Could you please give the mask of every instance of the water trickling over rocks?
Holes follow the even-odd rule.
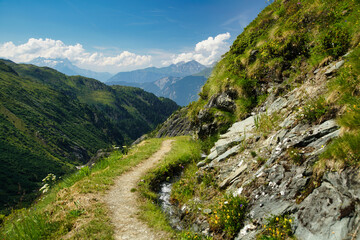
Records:
[[[172,205],[170,200],[171,192],[172,187],[174,182],[164,182],[160,184],[160,190],[158,193],[160,205],[162,210],[166,215],[172,228],[176,229],[177,230],[183,230],[184,228],[182,223],[181,222],[181,214],[178,209],[173,205]]]

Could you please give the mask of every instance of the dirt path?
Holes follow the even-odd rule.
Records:
[[[105,197],[105,201],[112,215],[112,223],[115,227],[115,239],[119,239],[123,240],[127,239],[136,240],[155,240],[164,238],[166,239],[167,234],[163,233],[155,232],[147,226],[147,224],[138,219],[136,215],[139,211],[138,206],[138,201],[139,197],[137,192],[131,192],[131,189],[137,187],[137,183],[146,172],[157,164],[171,149],[171,142],[174,140],[165,140],[158,151],[149,158],[127,172],[118,177],[115,181],[115,185],[113,186]]]

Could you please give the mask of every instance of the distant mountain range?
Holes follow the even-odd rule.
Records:
[[[191,61],[187,62],[182,62],[175,64],[169,65],[171,66],[161,68],[151,67],[143,69],[126,72],[120,72],[115,75],[109,79],[106,83],[112,85],[118,84],[120,82],[138,83],[153,82],[165,77],[183,77],[191,75],[198,73],[207,68],[207,67],[201,64],[196,61]]]
[[[208,68],[195,61],[191,61],[186,63],[183,62],[162,68],[149,68],[127,72],[121,72],[113,76],[106,84],[111,85],[119,85],[137,87],[141,88],[158,96],[170,98],[171,99],[181,106],[187,106],[189,103],[198,99],[198,94],[201,88],[205,83],[207,79],[211,74],[212,68]]]
[[[32,64],[41,67],[49,67],[57,70],[58,71],[70,76],[79,75],[87,77],[96,79],[104,82],[105,81],[109,79],[109,78],[113,75],[107,72],[97,72],[80,68],[72,64],[68,59],[56,58],[54,59],[38,57],[27,63]]]
[[[165,67],[160,68],[152,67],[126,72],[119,72],[113,76],[109,73],[105,72],[96,72],[89,70],[82,69],[74,65],[67,59],[59,59],[61,58],[52,59],[39,57],[29,62],[31,64],[38,66],[46,66],[58,70],[58,71],[70,76],[79,75],[99,80],[104,82],[108,85],[117,85],[139,87],[160,97],[166,97],[171,99],[181,106],[185,106],[191,102],[197,100],[199,91],[205,83],[211,72],[212,68],[209,68],[201,64],[196,61],[182,62]]]
[[[198,99],[198,94],[205,83],[207,79],[205,76],[196,76],[192,75],[181,78],[182,77],[165,77],[153,82],[139,83],[119,82],[115,85],[129,86],[142,88],[145,91],[153,93],[158,96],[169,98],[174,101],[181,106],[185,106],[189,104],[189,103]]]

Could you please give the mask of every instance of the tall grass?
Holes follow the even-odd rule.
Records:
[[[119,152],[114,152],[108,157],[96,163],[94,167],[90,169],[86,167],[73,174],[65,177],[46,194],[42,196],[29,208],[15,211],[5,218],[0,230],[0,239],[4,240],[31,239],[60,239],[66,236],[70,239],[113,239],[113,231],[106,206],[100,200],[101,196],[113,183],[113,179],[150,156],[156,152],[160,147],[163,139],[151,139],[145,143],[130,150],[130,151],[125,157]],[[77,226],[77,232],[72,230]],[[80,223],[83,223],[80,227],[76,225]]]
[[[335,140],[333,142],[320,157],[321,159],[320,165],[323,166],[337,169],[338,168],[344,168],[348,166],[356,167],[360,166],[360,92],[360,65],[359,61],[360,55],[360,46],[358,45],[349,56],[345,58],[346,62],[345,66],[340,70],[339,75],[330,82],[330,94],[337,96],[335,99],[335,103],[343,108],[343,112],[338,119],[338,121],[344,132],[342,136]]]
[[[141,207],[142,211],[140,217],[148,223],[151,227],[168,232],[175,238],[177,234],[170,226],[164,214],[157,203],[158,198],[156,193],[157,187],[162,182],[168,180],[172,177],[180,173],[187,165],[196,163],[200,158],[200,146],[199,142],[192,140],[187,136],[172,138],[175,140],[172,145],[172,149],[165,157],[157,167],[149,172],[144,176],[143,181],[139,183],[139,190],[143,197]]]
[[[7,224],[2,228],[2,232],[0,234],[0,239],[14,239],[25,240],[40,239],[44,239],[48,238],[51,234],[57,227],[57,223],[50,223],[47,215],[35,213],[34,211],[23,209],[24,210],[19,210],[11,216],[7,218]]]

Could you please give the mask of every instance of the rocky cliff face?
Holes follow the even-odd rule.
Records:
[[[182,108],[173,114],[164,122],[162,126],[159,130],[156,135],[157,138],[166,137],[172,137],[176,136],[189,135],[193,133],[194,127],[192,123],[186,115],[187,111],[187,108]]]
[[[198,174],[203,174],[211,169],[219,169],[217,179],[219,187],[235,195],[245,195],[249,200],[249,208],[246,222],[236,239],[253,239],[262,231],[267,218],[273,215],[287,215],[294,219],[293,228],[295,236],[299,239],[360,239],[351,237],[356,232],[360,221],[359,206],[360,194],[360,177],[358,168],[349,168],[342,172],[326,172],[322,174],[318,173],[314,164],[329,142],[340,134],[339,127],[331,114],[314,125],[301,120],[301,111],[309,96],[322,94],[328,77],[341,65],[341,60],[317,71],[308,78],[302,86],[291,91],[283,96],[275,97],[276,87],[273,87],[267,101],[251,116],[242,121],[234,123],[228,131],[220,137],[205,160],[199,163],[200,169]],[[279,124],[275,131],[266,132],[259,130],[267,117]],[[274,119],[279,113],[278,119]]]
[[[326,90],[327,82],[343,64],[343,59],[336,62],[331,62],[306,74],[306,78],[302,85],[285,93],[284,87],[279,84],[274,84],[267,89],[269,95],[264,103],[255,109],[250,116],[241,121],[236,122],[223,134],[219,138],[203,161],[199,162],[197,175],[200,178],[210,172],[215,172],[216,182],[219,188],[235,196],[246,196],[249,204],[245,223],[235,239],[254,239],[262,232],[268,218],[272,216],[287,216],[292,219],[292,231],[297,239],[359,239],[360,207],[360,176],[358,168],[348,168],[341,172],[321,171],[316,163],[320,155],[331,141],[342,133],[335,119],[339,109],[327,109],[327,113],[315,121],[307,120],[303,109],[308,107],[310,97],[315,96],[321,96]],[[215,119],[211,119],[206,115],[214,108],[222,109],[232,113],[234,107],[233,94],[228,90],[220,94],[214,95],[198,114],[199,124],[191,126],[190,121],[186,120],[185,109],[175,115],[165,123],[157,137],[172,136],[191,133],[191,129],[201,136],[215,132],[219,126]],[[192,226],[196,231],[211,235],[204,212],[199,211],[197,219]]]

